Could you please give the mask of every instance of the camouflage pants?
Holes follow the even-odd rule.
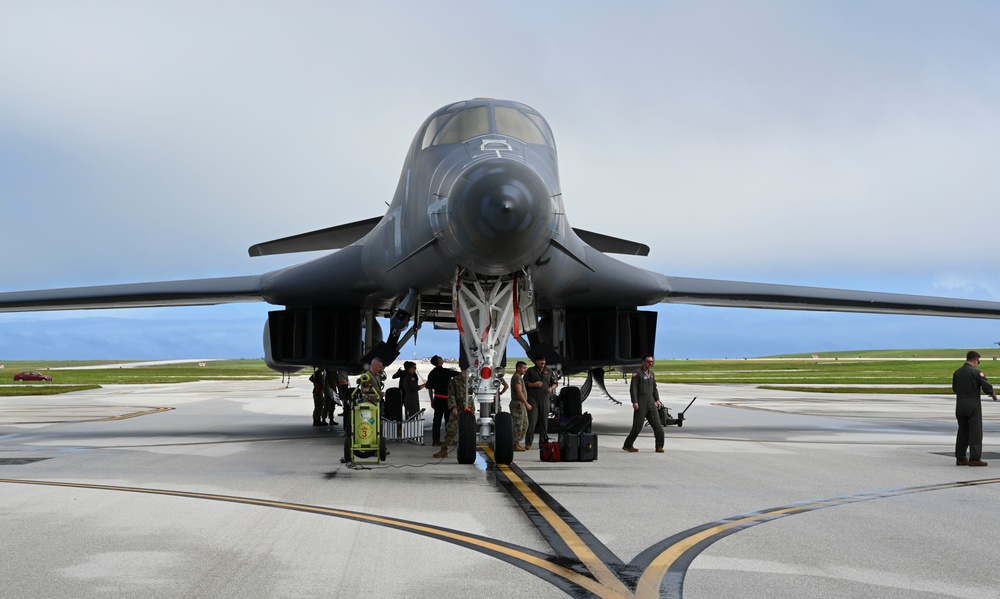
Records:
[[[450,416],[447,421],[446,426],[446,434],[445,438],[442,442],[442,446],[445,447],[453,446],[457,445],[458,429],[458,420],[460,419],[449,410]],[[460,410],[458,414],[462,414]]]
[[[313,418],[314,422],[320,422],[324,417],[323,393],[314,391],[313,396],[314,403]]]
[[[328,419],[332,424],[334,417],[334,402],[332,398],[325,395],[322,402],[321,419]]]
[[[525,405],[519,401],[511,401],[509,407],[511,413],[513,418],[513,437],[517,445],[522,445],[528,428],[528,417]]]

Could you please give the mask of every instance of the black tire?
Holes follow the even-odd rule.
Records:
[[[386,459],[386,443],[384,438],[380,436],[379,451],[379,461],[383,463]]]
[[[508,412],[502,412],[495,415],[494,434],[494,461],[498,464],[508,465],[513,462],[514,454],[513,421],[512,415]]]
[[[476,450],[476,416],[471,412],[464,411],[459,413],[458,418],[458,439],[457,456],[459,464],[472,464],[475,462]]]
[[[679,421],[678,419],[677,425],[678,427],[682,427],[683,425],[683,421],[681,418]]]
[[[353,460],[352,451],[351,437],[347,436],[344,440],[344,452],[343,463],[348,464],[352,463]]]
[[[582,394],[579,387],[571,386],[561,388],[559,395],[559,399],[561,406],[561,416],[564,418],[570,418],[582,414]]]

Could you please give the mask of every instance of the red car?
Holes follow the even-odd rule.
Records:
[[[52,377],[35,371],[27,371],[18,373],[13,376],[13,381],[53,381]]]

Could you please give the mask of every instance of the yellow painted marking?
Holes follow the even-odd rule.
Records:
[[[687,551],[699,543],[727,530],[754,522],[805,510],[812,510],[844,504],[858,502],[863,496],[864,500],[891,497],[911,493],[945,489],[966,486],[997,483],[1000,479],[989,479],[976,481],[940,484],[901,490],[817,501],[750,516],[722,524],[688,536],[667,548],[649,564],[639,580],[636,591],[636,597],[658,597],[663,578],[673,563]]]
[[[420,533],[436,538],[452,540],[484,548],[494,553],[499,553],[548,571],[583,588],[600,597],[617,597],[617,594],[608,594],[608,589],[596,581],[566,568],[530,554],[489,541],[438,528],[433,526],[409,522],[392,518],[322,507],[242,497],[167,490],[51,481],[8,479],[0,479],[0,483],[11,483],[132,492],[202,499],[226,501],[251,505],[289,509],[381,524],[387,524],[397,528]]]
[[[603,586],[605,593],[599,593],[603,597],[635,597],[631,592],[566,522],[561,518],[539,497],[530,488],[509,466],[497,464],[498,468],[508,477],[517,489],[525,498],[553,528],[577,557],[588,569]],[[492,460],[494,456],[491,449],[485,445],[480,445]]]
[[[307,512],[384,525],[440,539],[480,547],[488,553],[504,555],[511,559],[547,571],[588,591],[598,597],[617,599],[651,598],[659,596],[663,580],[670,567],[687,551],[699,543],[734,528],[798,512],[912,493],[969,486],[1000,483],[1000,478],[941,484],[817,501],[752,515],[718,525],[683,538],[660,553],[647,567],[639,580],[634,594],[621,582],[572,529],[547,506],[509,466],[497,465],[523,496],[556,531],[572,551],[597,579],[593,579],[521,550],[507,547],[487,539],[481,539],[432,526],[391,518],[329,508],[250,498],[158,489],[19,479],[0,479],[0,483],[9,483],[120,491],[224,501]],[[484,448],[492,459],[492,454],[488,448]]]

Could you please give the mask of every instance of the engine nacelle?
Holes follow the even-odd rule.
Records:
[[[356,371],[360,369],[363,345],[361,313],[356,310],[340,311],[322,308],[305,308],[301,309],[289,309],[269,312],[264,337],[265,360],[269,367],[283,372],[288,368],[309,366],[348,371]]]
[[[604,309],[576,309],[543,313],[533,344],[546,353],[550,350],[560,361],[563,370],[566,374],[585,371],[595,367],[615,366],[631,368],[640,366],[642,355],[655,353],[656,312],[608,308]],[[551,356],[548,362],[554,363]]]
[[[266,321],[263,331],[263,338],[264,360],[266,366],[275,371],[287,375],[293,374],[301,370],[304,367],[282,363],[274,360],[271,351],[271,343],[268,323]]]

